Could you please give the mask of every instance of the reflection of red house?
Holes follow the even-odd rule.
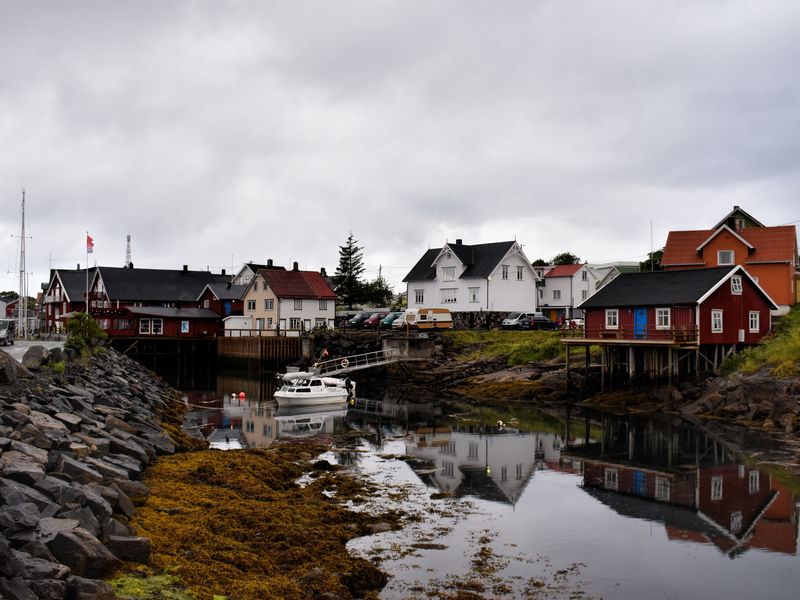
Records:
[[[596,487],[680,506],[695,507],[696,470],[668,472],[595,460],[584,460],[584,484],[591,487]]]

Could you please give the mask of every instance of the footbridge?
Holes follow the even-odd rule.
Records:
[[[336,375],[348,373],[359,370],[396,363],[401,361],[411,359],[403,357],[400,349],[396,348],[386,348],[382,350],[332,359],[315,363],[310,370],[319,375]]]

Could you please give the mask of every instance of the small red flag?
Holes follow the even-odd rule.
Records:
[[[87,234],[86,239],[86,248],[87,254],[89,253],[93,253],[93,238],[91,237]]]

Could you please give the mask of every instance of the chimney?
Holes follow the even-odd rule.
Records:
[[[131,262],[128,265],[129,270],[134,268],[134,264],[135,263]]]
[[[188,265],[183,265],[183,272],[184,274],[188,273]]]
[[[267,260],[267,267],[269,268],[273,267],[273,258],[272,260],[271,258]]]
[[[297,261],[294,261],[293,264],[293,271],[298,271],[299,269],[299,265]]]
[[[221,271],[221,275],[224,276],[226,275],[226,270],[223,268]]]
[[[456,245],[462,245],[462,242],[463,240],[459,238],[460,239],[456,239]]]
[[[328,277],[327,276],[326,270],[325,267],[321,267],[320,270],[320,275],[324,278]]]
[[[81,270],[80,263],[77,263],[76,270],[79,271]]]

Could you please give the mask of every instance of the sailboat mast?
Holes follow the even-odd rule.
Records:
[[[20,273],[19,288],[18,313],[18,335],[27,340],[27,290],[25,273],[26,269],[25,256],[25,189],[22,188],[21,224],[20,237]]]

